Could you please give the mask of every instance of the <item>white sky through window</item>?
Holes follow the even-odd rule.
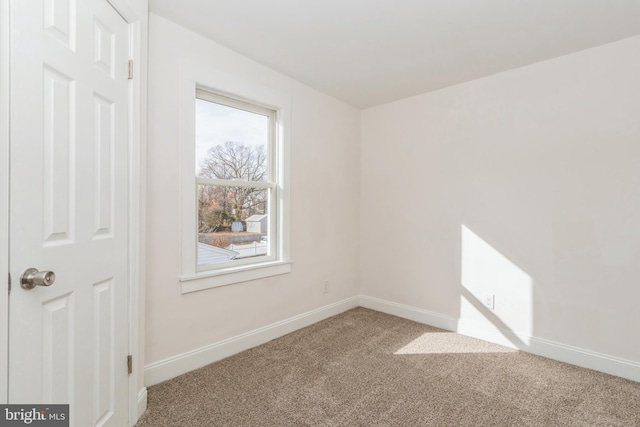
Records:
[[[266,147],[268,139],[268,117],[263,115],[234,108],[201,99],[196,99],[195,118],[195,157],[196,175],[200,169],[203,160],[207,155],[209,149],[219,144],[223,144],[227,141],[235,141],[247,146],[254,145],[262,145]]]

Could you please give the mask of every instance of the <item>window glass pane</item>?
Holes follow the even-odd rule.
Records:
[[[195,122],[196,144],[196,176],[215,179],[239,179],[249,181],[268,181],[268,158],[269,120],[268,116],[231,107],[206,100],[196,99],[196,118]]]
[[[198,185],[198,265],[217,263],[233,260],[267,255],[269,251],[269,218],[268,197],[271,190],[265,189],[258,189],[240,186],[228,186]]]

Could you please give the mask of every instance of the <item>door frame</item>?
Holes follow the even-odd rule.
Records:
[[[145,258],[146,172],[147,58],[148,0],[107,0],[128,23],[130,37],[129,56],[134,62],[134,77],[129,86],[129,242],[129,353],[134,359],[133,372],[129,377],[129,424],[134,425],[146,408],[146,389],[144,385],[144,304]],[[9,262],[10,256],[9,252],[10,154],[11,139],[10,120],[11,116],[10,81],[11,35],[10,20],[11,2],[21,0],[0,0],[0,314],[0,373],[0,403],[8,403],[9,294],[8,290]],[[12,278],[14,290],[18,278]]]
[[[8,400],[8,311],[9,295],[8,291],[9,261],[9,182],[10,176],[9,165],[10,143],[10,113],[9,109],[10,97],[9,59],[10,55],[9,0],[0,0],[0,314],[0,365],[3,375],[0,375],[0,402],[6,404]]]

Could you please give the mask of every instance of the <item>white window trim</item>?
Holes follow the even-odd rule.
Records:
[[[225,73],[205,64],[185,61],[181,65],[181,237],[181,270],[179,278],[182,294],[291,272],[290,245],[290,184],[289,180],[290,162],[289,146],[290,136],[291,99],[290,95],[263,85],[245,77]],[[251,103],[267,106],[277,112],[275,143],[277,147],[277,200],[276,236],[278,242],[275,259],[243,265],[233,266],[197,272],[197,257],[196,208],[195,163],[195,105],[196,89],[202,89]]]

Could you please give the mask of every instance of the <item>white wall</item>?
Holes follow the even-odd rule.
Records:
[[[149,136],[148,145],[146,291],[146,365],[152,364],[359,294],[357,275],[359,234],[357,223],[359,215],[360,111],[329,97],[151,13],[149,23]],[[291,247],[293,271],[289,274],[181,295],[178,277],[180,270],[180,61],[198,61],[223,72],[236,74],[278,91],[292,94],[291,162]],[[321,282],[330,279],[330,292],[322,295]]]
[[[640,103],[640,36],[366,110],[362,114],[360,275],[362,294],[483,325],[640,362],[638,339],[640,287]],[[485,293],[495,294],[495,311],[486,310],[480,302]]]

